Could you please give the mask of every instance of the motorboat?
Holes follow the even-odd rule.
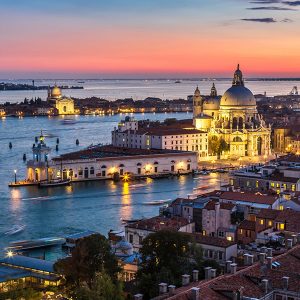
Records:
[[[39,183],[39,187],[43,188],[44,187],[55,187],[68,185],[72,182],[70,181],[72,180],[68,179],[63,180],[59,179],[59,180],[43,181]]]
[[[12,228],[4,233],[6,235],[13,235],[18,233],[24,230],[26,226],[24,225],[14,225]]]

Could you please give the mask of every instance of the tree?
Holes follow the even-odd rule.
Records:
[[[223,151],[227,151],[229,150],[229,146],[223,138],[218,138],[218,137],[214,135],[215,136],[210,137],[208,143],[209,150],[211,154],[216,155],[220,158],[220,154],[221,155]]]
[[[140,252],[142,261],[137,275],[137,279],[140,287],[140,291],[144,294],[145,299],[153,297],[157,295],[159,282],[166,282],[170,284],[180,285],[181,279],[181,275],[187,273],[191,273],[194,265],[191,261],[190,256],[190,236],[186,234],[174,231],[163,230],[149,235],[143,240]]]
[[[60,260],[55,265],[55,270],[64,275],[66,279],[67,286],[72,287],[79,287],[82,283],[86,283],[90,288],[97,272],[105,272],[111,278],[113,282],[117,282],[117,275],[120,270],[116,256],[111,251],[110,245],[107,239],[101,234],[94,234],[78,241],[73,251],[71,256]]]
[[[76,300],[110,300],[112,299],[117,300],[121,300],[125,299],[123,294],[122,285],[118,282],[114,283],[109,275],[103,272],[96,274],[92,282],[90,287],[86,284],[84,284],[76,290],[75,295]]]

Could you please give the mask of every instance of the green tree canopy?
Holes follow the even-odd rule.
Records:
[[[110,245],[107,239],[101,234],[95,234],[79,240],[74,249],[71,256],[60,260],[54,266],[57,271],[65,276],[68,285],[74,285],[78,287],[84,282],[90,287],[97,272],[105,272],[115,283],[117,280],[117,275],[120,270],[117,259],[111,251]]]

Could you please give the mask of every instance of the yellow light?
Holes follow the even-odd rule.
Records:
[[[8,250],[6,254],[7,257],[13,257],[14,253],[10,250]]]
[[[17,172],[16,168],[14,171],[15,175]]]
[[[126,173],[123,177],[124,182],[125,181],[128,181],[130,178],[131,177],[127,174]]]

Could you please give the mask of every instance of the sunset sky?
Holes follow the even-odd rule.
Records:
[[[0,78],[29,78],[33,76],[43,78],[60,77],[79,78],[144,77],[205,76],[222,77],[231,75],[237,63],[241,64],[248,76],[267,76],[300,77],[300,1],[268,0],[132,0],[0,0]]]

